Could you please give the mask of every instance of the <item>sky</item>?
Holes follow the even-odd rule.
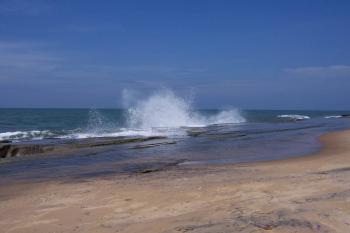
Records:
[[[194,96],[195,106],[199,108],[223,108],[234,107],[246,109],[338,109],[350,110],[350,1],[344,0],[298,0],[234,1],[176,0],[148,1],[30,0],[0,0],[0,107],[52,107],[115,108],[123,106],[122,94],[126,91],[141,93],[145,96],[164,88],[172,90],[179,96]]]

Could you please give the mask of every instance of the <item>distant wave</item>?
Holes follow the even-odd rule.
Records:
[[[293,120],[303,120],[310,119],[310,117],[305,115],[301,115],[293,114],[292,115],[286,114],[282,114],[284,115],[279,115],[276,117],[281,118],[285,118]]]
[[[340,115],[336,115],[332,116],[325,116],[324,118],[328,119],[333,118],[341,118],[344,116]]]

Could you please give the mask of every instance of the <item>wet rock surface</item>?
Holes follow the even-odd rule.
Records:
[[[85,148],[92,148],[109,146],[122,144],[147,142],[148,141],[164,139],[166,137],[160,137],[156,137],[134,138],[96,138],[81,140],[77,140],[63,141],[59,143],[46,142],[34,143],[36,142],[22,143],[13,143],[7,140],[0,142],[0,158],[8,158],[12,157],[32,155],[53,152],[66,152],[71,150],[75,150]],[[171,144],[176,142],[159,142],[153,144],[134,146],[135,149],[141,148],[145,148],[155,146],[166,144]]]

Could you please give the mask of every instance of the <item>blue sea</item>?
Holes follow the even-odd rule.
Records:
[[[91,176],[120,172],[128,172],[151,166],[157,166],[176,163],[182,165],[201,164],[239,163],[282,159],[316,152],[321,146],[317,139],[323,133],[350,128],[349,111],[274,110],[248,110],[232,108],[220,109],[195,109],[189,102],[170,93],[150,97],[124,109],[0,109],[0,140],[3,144],[20,145],[42,145],[59,146],[67,149],[63,152],[57,151],[41,154],[37,153],[16,156],[12,158],[1,159],[0,168],[1,180],[16,178],[46,178]],[[123,143],[110,143],[110,141],[123,139]],[[78,149],[70,150],[73,145],[79,145]],[[127,139],[143,139],[138,141]]]
[[[232,129],[233,132],[254,128],[258,131],[262,128],[270,128],[274,130],[298,127],[302,125],[312,127],[317,125],[321,128],[335,127],[338,128],[336,123],[342,124],[344,120],[340,120],[342,115],[349,114],[350,111],[328,111],[294,110],[248,110],[230,109],[226,110],[210,109],[193,110],[192,112],[183,111],[157,112],[157,109],[153,109],[148,112],[144,109],[140,110],[120,109],[36,109],[24,108],[20,109],[12,108],[7,109],[0,109],[0,140],[10,140],[15,142],[26,141],[93,138],[104,137],[145,137],[149,136],[188,137],[192,131],[203,131],[210,130],[213,126],[218,127],[222,126],[226,130]]]

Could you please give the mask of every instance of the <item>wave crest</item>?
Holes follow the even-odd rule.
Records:
[[[329,116],[325,116],[324,118],[328,119],[335,118],[341,118],[344,116],[340,115],[333,115]]]
[[[294,114],[292,115],[286,114],[282,115],[279,115],[276,117],[281,118],[287,118],[293,120],[303,120],[310,119],[310,117],[305,115],[300,115]]]

